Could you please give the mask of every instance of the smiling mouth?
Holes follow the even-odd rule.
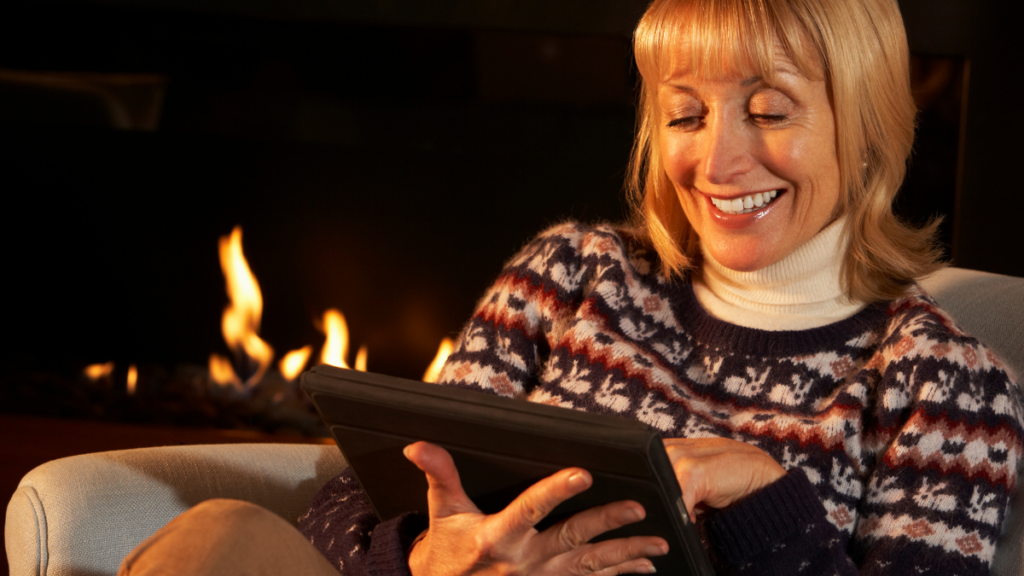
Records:
[[[720,199],[709,197],[711,202],[721,211],[726,214],[744,214],[751,213],[773,202],[776,198],[781,190],[772,190],[772,191],[757,193],[732,199]]]

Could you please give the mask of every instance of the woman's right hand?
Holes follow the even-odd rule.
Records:
[[[405,448],[405,456],[425,473],[428,481],[429,529],[412,549],[408,560],[413,576],[459,576],[471,574],[506,575],[588,575],[609,576],[626,573],[653,573],[655,568],[647,557],[665,554],[669,547],[664,539],[656,537],[631,537],[588,544],[589,540],[602,533],[642,519],[646,513],[638,503],[630,501],[618,502],[583,511],[539,533],[534,527],[559,503],[589,488],[592,480],[588,472],[578,468],[565,469],[532,485],[502,511],[492,515],[484,515],[464,492],[453,459],[443,448],[424,442],[418,442]]]

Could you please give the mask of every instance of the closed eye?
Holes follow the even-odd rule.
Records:
[[[686,130],[692,130],[698,128],[703,123],[704,117],[702,116],[689,116],[685,117],[677,118],[668,122],[667,126],[670,128],[678,128]]]
[[[784,115],[775,115],[751,114],[750,117],[751,121],[756,125],[765,127],[776,126],[785,123],[788,119],[788,117]]]

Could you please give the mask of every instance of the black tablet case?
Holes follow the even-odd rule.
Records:
[[[687,516],[674,473],[657,430],[633,419],[590,413],[510,399],[489,394],[321,365],[302,375],[301,386],[309,394],[380,518],[386,520],[408,511],[427,513],[425,475],[403,456],[403,447],[422,439],[444,447],[452,454],[465,491],[485,514],[499,511],[531,484],[562,469],[575,466],[588,470],[595,480],[591,488],[559,505],[537,528],[542,529],[577,512],[614,501],[629,499],[639,502],[647,512],[645,520],[602,534],[596,540],[635,535],[660,535],[669,542],[670,550],[666,556],[651,558],[659,573],[701,576],[713,574],[697,532]]]

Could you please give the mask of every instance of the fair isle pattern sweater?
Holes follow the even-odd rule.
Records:
[[[872,305],[846,320],[811,330],[770,332],[728,324],[708,315],[697,303],[690,283],[661,278],[656,254],[625,229],[567,224],[547,230],[513,258],[481,301],[442,372],[441,383],[582,410],[634,417],[659,429],[665,437],[726,437],[756,445],[776,459],[789,473],[780,480],[725,510],[706,515],[702,527],[719,574],[988,574],[1022,449],[1021,394],[997,357],[961,330],[920,290],[892,303]],[[299,527],[344,574],[408,574],[404,552],[423,520],[409,515],[379,525],[357,484],[345,474],[322,488]]]

